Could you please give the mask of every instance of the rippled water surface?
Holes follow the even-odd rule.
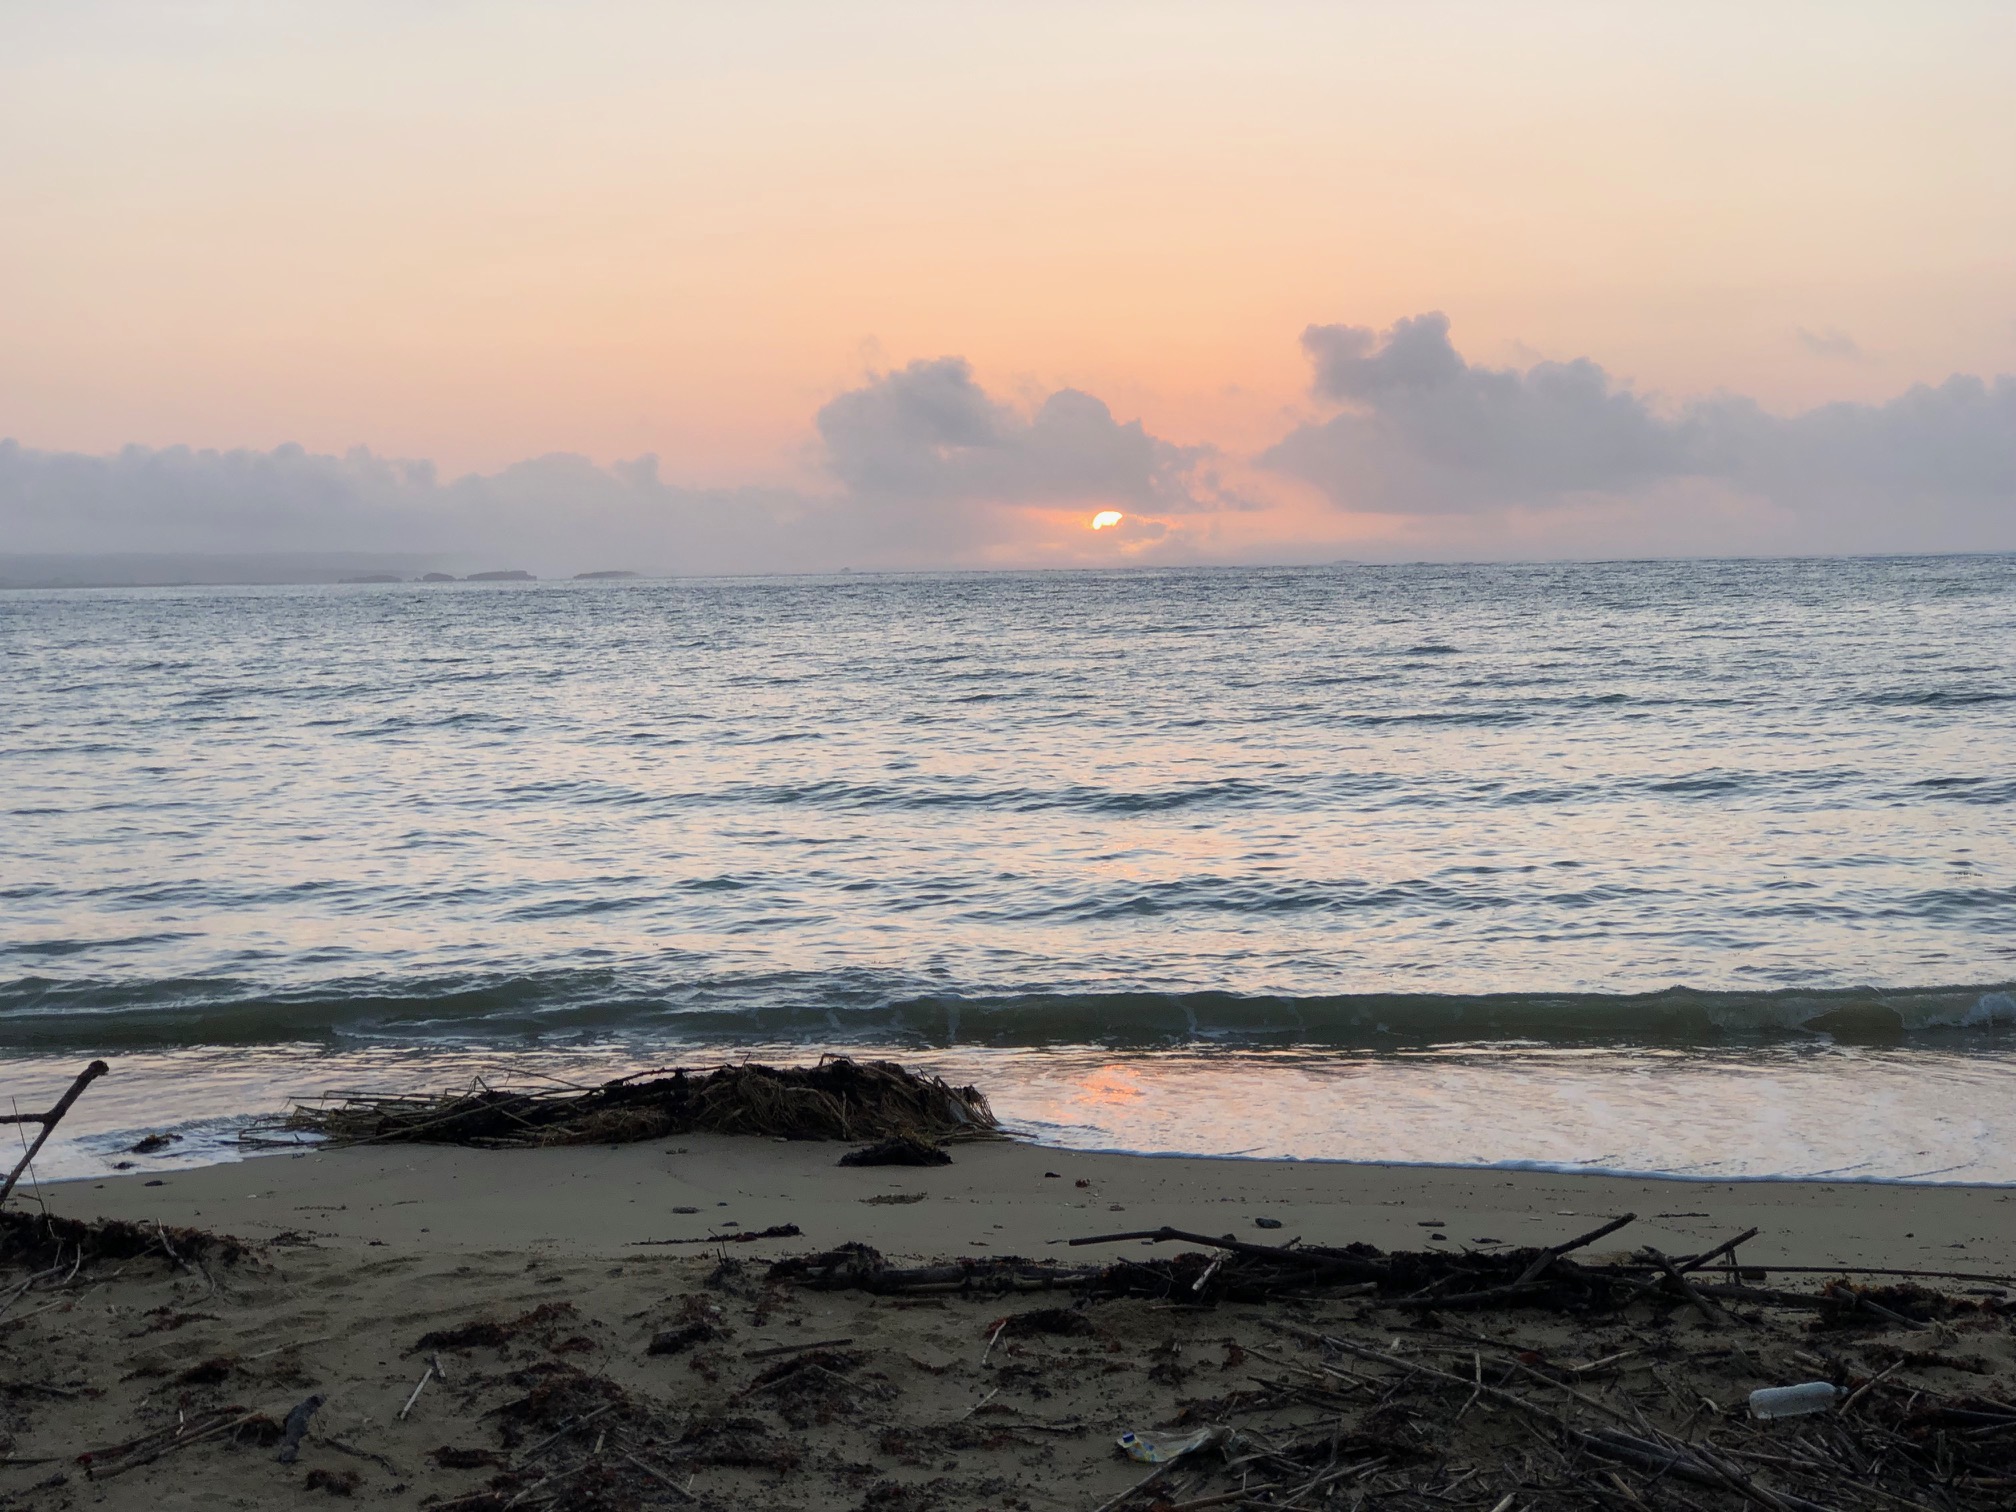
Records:
[[[1037,1047],[1121,1046],[1152,1079],[1199,1045],[1297,1047],[1357,1058],[1451,1044],[1693,1047],[1700,1070],[1760,1033],[1883,1045],[1931,1089],[1958,1063],[1993,1079],[2016,1013],[2016,558],[1311,569],[5,593],[0,609],[0,1041],[11,1086],[48,1080],[41,1056],[239,1044],[237,1064],[386,1044],[532,1047],[624,1042],[644,1054],[699,1041],[852,1042],[997,1053],[995,1074],[1034,1090]],[[1310,1110],[1270,1135],[1276,1152],[1335,1153]],[[1554,1158],[1456,1133],[1449,1158]],[[1115,1140],[1195,1149],[1217,1137],[1155,1129]],[[1238,1085],[1286,1087],[1279,1065],[1252,1055]]]

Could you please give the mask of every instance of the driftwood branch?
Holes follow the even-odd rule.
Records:
[[[0,1187],[0,1204],[4,1204],[22,1174],[29,1166],[56,1126],[90,1084],[110,1070],[103,1060],[94,1060],[77,1077],[71,1086],[51,1109],[41,1114],[17,1114],[0,1117],[0,1123],[40,1123],[40,1132]]]

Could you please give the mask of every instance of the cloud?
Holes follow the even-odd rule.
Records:
[[[1218,508],[1225,502],[1201,469],[1211,450],[1179,447],[1147,433],[1140,422],[1117,423],[1102,400],[1076,389],[1057,390],[1028,416],[987,396],[962,358],[950,357],[912,363],[830,401],[815,419],[833,473],[865,507],[1107,503],[1163,513],[1186,513]]]
[[[1451,345],[1447,317],[1435,312],[1402,320],[1382,335],[1358,326],[1310,326],[1302,341],[1314,367],[1313,394],[1342,408],[1331,418],[1300,425],[1258,458],[1262,465],[1311,483],[1337,505],[1353,511],[1416,516],[1580,509],[1618,501],[1671,501],[1688,485],[1706,485],[1790,516],[1803,549],[2003,549],[2016,543],[2016,378],[1956,376],[1937,386],[1919,385],[1883,405],[1836,403],[1784,418],[1741,396],[1720,395],[1666,408],[1588,359],[1503,370],[1470,364]]]
[[[107,456],[39,451],[0,440],[0,524],[10,552],[30,553],[147,552],[363,552],[447,554],[512,567],[523,556],[566,570],[614,566],[672,567],[688,561],[719,569],[782,555],[770,546],[803,502],[781,491],[700,491],[665,485],[651,457],[603,468],[579,456],[555,455],[526,460],[495,473],[442,482],[431,463],[385,459],[361,449],[330,456],[287,444],[268,451],[128,447]]]
[[[1860,362],[1866,359],[1866,352],[1850,335],[1837,329],[1815,332],[1803,327],[1794,327],[1795,337],[1809,353],[1827,360],[1847,362]]]
[[[14,552],[435,552],[548,571],[620,566],[673,571],[796,570],[842,565],[944,565],[1010,546],[1029,532],[1035,511],[1099,504],[1152,515],[1193,513],[1237,502],[1217,488],[1205,448],[1181,448],[1113,417],[1103,401],[1075,389],[1058,390],[1026,414],[987,395],[961,358],[945,358],[882,374],[832,400],[815,417],[832,491],[697,488],[663,480],[655,456],[604,466],[568,453],[533,458],[493,473],[443,480],[431,463],[386,459],[361,449],[330,456],[287,444],[269,451],[130,447],[106,456],[40,451],[0,440],[0,536]],[[1140,544],[1161,534],[1145,519],[1115,540]]]
[[[1781,416],[1735,393],[1670,404],[1585,359],[1496,368],[1465,360],[1440,313],[1400,320],[1389,330],[1318,324],[1302,335],[1323,417],[1299,424],[1253,459],[1167,441],[1083,391],[1063,388],[1026,407],[989,395],[962,358],[947,357],[874,373],[813,416],[818,482],[809,487],[718,489],[666,477],[653,456],[607,465],[566,453],[533,458],[493,472],[446,479],[433,465],[372,454],[130,447],[104,456],[39,450],[0,440],[0,549],[12,553],[374,553],[446,556],[464,570],[733,572],[1135,561],[1298,560],[1342,555],[1519,556],[2016,549],[2016,378],[1957,376],[1877,404],[1839,403]],[[1093,534],[1090,514],[1110,507],[1126,515],[1122,525]]]
[[[1601,368],[1588,361],[1538,363],[1524,372],[1470,366],[1451,346],[1446,316],[1432,313],[1400,321],[1381,339],[1366,327],[1310,326],[1301,340],[1315,367],[1314,394],[1350,407],[1329,421],[1300,427],[1260,457],[1263,464],[1314,483],[1343,503],[1380,512],[1418,513],[1465,512],[1487,506],[1540,501],[1574,493],[1619,491],[1671,472],[1678,460],[1673,437],[1641,397],[1617,388]]]

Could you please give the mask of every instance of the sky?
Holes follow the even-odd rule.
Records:
[[[2016,549],[2016,357],[2016,8],[2003,3],[1378,4],[668,3],[0,3],[0,550],[465,550],[513,567],[684,570]]]

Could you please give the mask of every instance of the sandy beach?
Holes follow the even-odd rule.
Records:
[[[984,1247],[1039,1256],[1055,1242],[1100,1232],[1162,1225],[1205,1232],[1253,1231],[1259,1217],[1280,1221],[1279,1239],[1411,1249],[1436,1232],[1456,1246],[1543,1244],[1599,1219],[1635,1211],[1631,1241],[1683,1253],[1755,1226],[1761,1232],[1742,1252],[1747,1264],[1874,1265],[2016,1274],[2016,1189],[1917,1185],[1783,1182],[1707,1183],[1492,1170],[1088,1154],[1004,1141],[961,1145],[951,1167],[840,1169],[832,1144],[690,1135],[651,1144],[500,1151],[418,1145],[272,1156],[163,1176],[116,1178],[44,1189],[54,1212],[200,1226],[258,1241],[293,1232],[332,1250],[379,1244],[401,1255],[503,1250],[571,1257],[619,1256],[640,1243],[796,1223],[804,1237],[751,1251],[767,1255],[860,1240],[892,1254],[933,1255]],[[898,1205],[872,1199],[917,1192],[926,1200]]]
[[[238,1261],[174,1265],[154,1255],[43,1282],[11,1303],[0,1333],[8,1380],[0,1505],[213,1508],[321,1504],[324,1494],[399,1506],[677,1505],[865,1509],[1093,1509],[1145,1476],[1113,1443],[1120,1432],[1219,1422],[1276,1434],[1338,1416],[1335,1405],[1297,1393],[1327,1365],[1279,1326],[1344,1327],[1384,1343],[1414,1323],[1351,1301],[1198,1309],[1136,1299],[1099,1303],[1081,1333],[995,1336],[1004,1316],[1057,1306],[1061,1294],[911,1298],[803,1290],[767,1279],[771,1261],[859,1241],[897,1262],[1013,1255],[1080,1262],[1176,1253],[1181,1244],[1067,1247],[1069,1238],[1167,1226],[1261,1242],[1484,1250],[1554,1244],[1627,1212],[1639,1217],[1605,1244],[1694,1254],[1754,1226],[1744,1266],[1909,1267],[1993,1276],[2016,1272],[2016,1193],[1998,1189],[1819,1184],[1709,1184],[1523,1173],[1076,1154],[1007,1142],[960,1145],[946,1168],[837,1168],[833,1145],[693,1135],[644,1145],[504,1151],[407,1146],[271,1156],[227,1166],[41,1188],[49,1212],[235,1235],[251,1247]],[[670,1457],[634,1456],[631,1489],[596,1501],[582,1481],[520,1463],[549,1435],[589,1437],[593,1401],[611,1427],[646,1403],[686,1434]],[[1958,1350],[1967,1374],[1941,1367],[1918,1328],[1915,1376],[2009,1397],[2016,1363],[2005,1317],[1938,1325],[1936,1347]],[[1752,1335],[1690,1388],[1727,1411],[1750,1389],[1857,1359]],[[1517,1349],[1595,1360],[1622,1336],[1582,1337],[1558,1317],[1498,1313],[1466,1324]],[[218,1423],[217,1433],[126,1469],[104,1452],[177,1427]],[[279,1461],[271,1428],[312,1395],[322,1398],[296,1460]],[[1662,1338],[1710,1328],[1684,1308],[1659,1322]],[[742,1242],[733,1234],[789,1225],[796,1235]],[[485,1489],[507,1464],[521,1473],[509,1494]],[[1770,1282],[1790,1289],[1826,1278],[1780,1271]],[[1992,1283],[1951,1282],[1952,1290],[1993,1297]],[[266,1442],[229,1422],[257,1417]]]

